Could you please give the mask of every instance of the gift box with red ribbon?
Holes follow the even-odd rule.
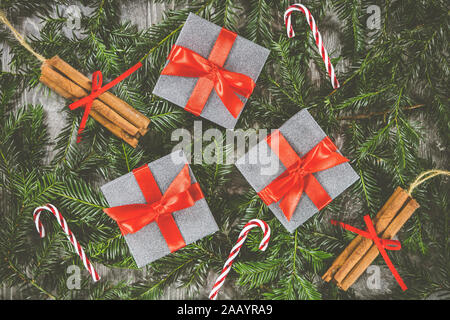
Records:
[[[265,203],[290,233],[292,232],[329,203],[357,180],[359,177],[349,164],[349,160],[342,155],[331,140],[312,117],[308,111],[304,109],[295,115],[277,130],[272,130],[266,138],[251,149],[243,156],[236,161],[236,166]]]
[[[152,93],[175,104],[196,115],[200,116],[226,128],[233,129],[237,122],[247,100],[253,91],[260,73],[269,54],[269,50],[258,45],[226,29],[220,27],[191,13],[188,17],[175,44],[172,48],[166,63]]]
[[[103,209],[105,213],[117,223],[121,232],[124,236],[138,267],[141,267],[217,231],[218,227],[211,213],[202,191],[193,174],[182,151],[177,151],[162,158],[133,170],[133,171],[102,186],[101,189],[110,207]]]

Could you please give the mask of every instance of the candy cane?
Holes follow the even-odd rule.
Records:
[[[236,244],[232,249],[228,258],[224,265],[224,266],[211,291],[209,298],[212,300],[216,300],[217,296],[219,290],[222,286],[226,277],[230,271],[232,265],[242,246],[245,241],[250,230],[255,227],[259,227],[263,230],[264,235],[259,247],[260,251],[265,251],[268,245],[270,237],[270,228],[267,223],[261,220],[257,219],[252,219],[246,224],[240,234]]]
[[[42,239],[45,235],[45,230],[40,220],[40,215],[42,211],[50,211],[56,218],[58,222],[66,234],[68,238],[73,245],[77,254],[81,257],[85,267],[91,275],[94,281],[98,281],[100,278],[96,271],[90,262],[81,246],[78,242],[73,234],[69,228],[66,221],[60,213],[56,207],[51,204],[47,204],[46,206],[39,207],[35,209],[33,213],[33,217],[37,231],[38,231]]]
[[[295,4],[290,6],[289,6],[287,10],[285,11],[284,18],[287,30],[287,34],[289,38],[295,37],[295,34],[291,22],[291,15],[294,11],[298,11],[302,12],[305,16],[308,23],[313,33],[316,43],[324,62],[326,66],[327,71],[330,77],[333,88],[336,89],[340,86],[338,81],[333,67],[327,52],[323,44],[322,38],[314,19],[310,12],[306,7],[301,4]]]

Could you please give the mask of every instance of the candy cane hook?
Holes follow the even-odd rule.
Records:
[[[270,228],[267,223],[261,220],[257,219],[252,219],[246,224],[240,234],[236,244],[232,249],[228,258],[224,265],[222,270],[213,287],[209,296],[209,299],[216,300],[217,296],[219,290],[222,286],[226,277],[230,271],[232,265],[242,246],[246,239],[249,232],[252,228],[259,227],[262,229],[264,235],[259,247],[260,251],[265,251],[268,245],[270,237]]]
[[[68,239],[73,245],[77,254],[79,255],[82,260],[85,267],[89,272],[96,283],[100,278],[98,274],[90,262],[81,246],[78,242],[73,234],[69,228],[66,221],[60,213],[56,207],[51,204],[46,205],[41,207],[36,208],[33,213],[33,217],[37,231],[38,231],[42,239],[45,235],[45,230],[40,220],[40,214],[44,211],[48,211],[52,213],[56,218],[63,230],[66,234]]]
[[[295,34],[291,22],[291,15],[294,11],[298,11],[302,12],[305,16],[308,23],[313,33],[314,38],[321,55],[324,62],[332,84],[333,88],[336,89],[340,87],[339,83],[336,76],[334,69],[327,52],[323,44],[322,38],[314,19],[310,12],[304,5],[300,4],[296,4],[289,6],[284,15],[285,24],[287,29],[287,34],[289,38],[295,37]]]

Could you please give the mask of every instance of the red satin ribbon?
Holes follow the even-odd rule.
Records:
[[[266,141],[272,149],[278,156],[283,165],[288,169],[258,193],[262,200],[267,205],[281,201],[279,206],[289,222],[301,198],[304,191],[319,210],[331,202],[331,198],[313,175],[313,173],[325,170],[349,161],[349,160],[337,152],[337,148],[327,136],[304,156],[300,158],[292,148],[278,129],[266,138]]]
[[[186,244],[174,219],[171,213],[193,206],[197,200],[204,198],[203,194],[198,183],[192,184],[187,163],[170,185],[166,192],[162,194],[148,166],[146,165],[134,170],[133,173],[146,200],[147,204],[136,204],[126,205],[102,209],[106,214],[116,221],[123,235],[137,232],[149,223],[156,222],[171,252],[173,252],[185,246]]]
[[[174,45],[168,57],[169,62],[160,74],[165,75],[187,77],[199,78],[195,87],[185,107],[186,110],[197,116],[200,115],[213,89],[234,118],[237,118],[244,106],[237,94],[249,98],[255,87],[255,82],[249,77],[243,74],[229,71],[223,68],[237,35],[229,30],[222,29],[210,54],[207,60],[195,52],[182,46]]]
[[[338,225],[347,230],[360,235],[366,238],[370,239],[374,242],[385,261],[403,291],[407,290],[407,287],[398,273],[390,259],[387,254],[386,250],[394,250],[396,251],[401,249],[401,244],[399,240],[381,239],[377,234],[375,228],[371,219],[369,215],[363,216],[367,227],[367,231],[361,230],[341,222],[338,222],[334,220],[331,220],[331,224]]]
[[[92,80],[92,86],[91,93],[87,96],[69,105],[70,111],[80,107],[85,107],[84,113],[79,127],[77,139],[78,144],[81,140],[81,135],[85,128],[91,109],[94,100],[100,95],[110,89],[117,84],[130,75],[142,66],[142,62],[138,62],[138,63],[126,71],[121,75],[109,83],[102,87],[102,80],[103,80],[101,71],[97,71],[93,73]]]

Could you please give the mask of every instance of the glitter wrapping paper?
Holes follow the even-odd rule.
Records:
[[[258,192],[283,173],[286,169],[278,157],[268,145],[266,141],[261,141],[235,162],[237,167],[252,187]],[[297,154],[302,157],[322,140],[327,136],[310,114],[305,108],[292,117],[283,125],[279,129],[282,134]],[[352,168],[348,162],[330,168],[313,174],[314,176],[332,199],[335,198],[360,178]],[[317,208],[304,192],[298,204],[290,221],[287,220],[279,206],[279,203],[274,203],[268,206],[274,214],[288,231],[292,232],[315,214],[318,210]]]
[[[238,35],[223,67],[229,71],[241,73],[247,75],[256,82],[265,63],[269,54],[269,50],[254,43]],[[211,51],[222,28],[214,24],[191,13],[188,17],[175,44],[181,46],[185,47],[199,54],[207,59]],[[184,108],[199,78],[191,78],[176,76],[161,75],[154,88],[152,93]],[[213,90],[200,116],[228,129],[233,129],[238,121],[239,117],[235,119],[225,107],[215,91]],[[241,101],[245,103],[247,99],[240,97]]]
[[[172,214],[184,240],[187,245],[217,231],[218,227],[209,208],[205,198],[195,201],[194,206],[174,212]],[[142,267],[170,253],[169,247],[164,239],[156,222],[152,222],[135,233],[128,234],[124,236],[131,253],[135,260],[138,267]],[[102,186],[101,189],[110,207],[132,204],[139,204],[146,203],[144,196],[132,172],[130,172]],[[148,164],[148,165],[160,189],[163,194],[187,162],[185,155],[182,151],[177,151]],[[195,178],[190,168],[189,168],[192,184],[196,182]]]

